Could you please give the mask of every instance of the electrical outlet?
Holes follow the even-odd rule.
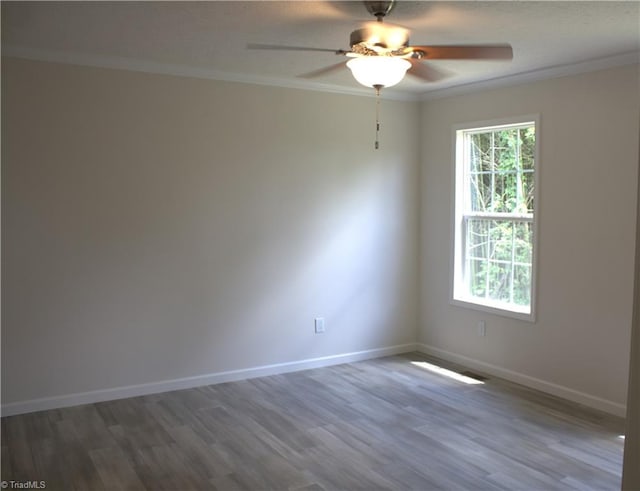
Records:
[[[483,337],[486,335],[486,323],[483,319],[482,321],[479,321],[477,325],[477,332],[478,336]]]
[[[323,318],[315,318],[315,333],[317,334],[324,333],[325,331],[325,319]]]

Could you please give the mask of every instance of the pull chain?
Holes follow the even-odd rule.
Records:
[[[379,149],[379,141],[380,119],[380,89],[383,87],[380,85],[375,85],[374,88],[376,92],[376,133],[375,144],[374,146],[376,150]]]

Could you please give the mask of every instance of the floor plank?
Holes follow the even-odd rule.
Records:
[[[624,420],[502,380],[490,378],[483,384],[468,385],[416,366],[411,361],[424,361],[462,372],[466,369],[421,354],[413,353],[374,360],[179,391],[2,418],[2,481],[46,481],[47,489],[118,490],[198,489],[243,490],[265,489],[311,491],[354,489],[426,490],[431,489],[484,489],[488,490],[573,489],[614,490],[620,488]]]

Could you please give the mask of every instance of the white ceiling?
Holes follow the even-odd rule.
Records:
[[[247,50],[247,43],[258,43],[348,49],[350,32],[372,19],[361,2],[328,1],[136,2],[8,2],[2,1],[2,54],[96,65],[111,66],[227,79],[349,91],[366,90],[355,82],[346,67],[340,72],[312,80],[300,79],[299,75],[345,60],[331,53]],[[589,62],[617,64],[638,61],[640,46],[640,2],[545,1],[541,2],[517,1],[412,2],[400,0],[386,21],[411,29],[411,45],[510,43],[514,51],[513,61],[432,61],[433,66],[450,73],[450,77],[438,83],[427,83],[408,77],[391,91],[415,95],[527,74],[557,71],[558,67]]]

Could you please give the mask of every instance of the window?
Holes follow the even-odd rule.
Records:
[[[533,321],[535,263],[534,259],[537,153],[535,118],[527,118],[517,122],[503,122],[497,125],[469,128],[457,128],[455,132],[455,207],[453,281],[453,303],[460,304]]]

